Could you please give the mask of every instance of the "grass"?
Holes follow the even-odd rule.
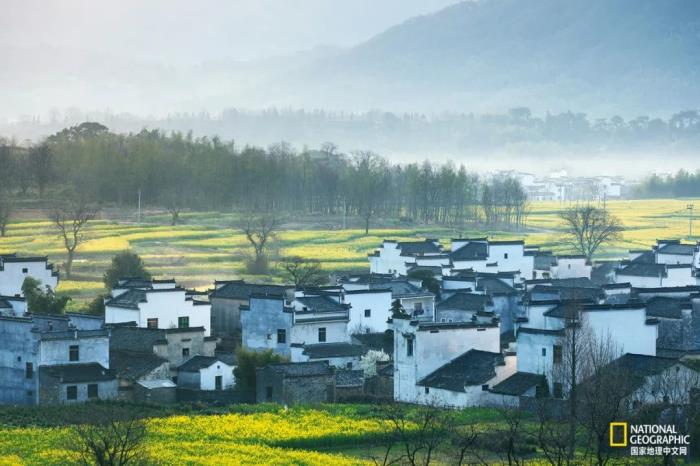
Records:
[[[143,257],[150,271],[157,277],[174,277],[185,286],[203,289],[211,287],[214,280],[240,278],[279,282],[284,280],[276,269],[267,276],[252,276],[245,273],[244,260],[250,249],[242,232],[232,226],[236,220],[235,215],[212,212],[193,212],[182,215],[185,224],[174,227],[166,224],[170,217],[160,214],[145,216],[142,225],[104,218],[94,221],[85,232],[86,242],[79,247],[72,280],[60,280],[59,292],[73,296],[72,309],[77,309],[87,300],[104,291],[101,278],[113,255],[129,247]],[[296,255],[318,259],[328,271],[345,270],[367,270],[367,255],[386,238],[407,240],[432,236],[446,241],[455,236],[485,236],[506,239],[516,238],[560,252],[568,251],[566,245],[561,243],[562,226],[557,213],[568,205],[555,202],[534,202],[525,231],[515,232],[424,226],[403,226],[373,229],[368,236],[360,229],[339,230],[334,222],[325,218],[297,220],[292,229],[279,232],[273,244],[277,257]],[[683,238],[687,235],[688,221],[685,206],[693,200],[637,200],[608,202],[609,210],[621,219],[625,227],[622,240],[600,251],[599,258],[621,257],[628,249],[648,247],[658,238]],[[17,252],[21,254],[46,255],[59,267],[66,255],[51,223],[41,217],[16,220],[9,225],[6,237],[0,239],[0,253]],[[306,224],[313,224],[318,228],[299,229]],[[384,225],[395,224],[388,220]],[[700,222],[696,228],[700,232]]]

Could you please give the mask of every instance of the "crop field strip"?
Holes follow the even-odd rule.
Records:
[[[213,212],[195,212],[181,214],[185,223],[174,227],[165,224],[170,217],[161,214],[145,216],[143,225],[102,219],[94,221],[85,232],[86,241],[80,248],[76,257],[73,280],[61,280],[58,291],[75,297],[70,307],[75,310],[86,300],[104,291],[101,276],[114,254],[128,248],[141,255],[150,271],[157,277],[173,277],[186,286],[206,289],[217,279],[241,278],[278,282],[282,280],[278,272],[265,276],[251,276],[244,271],[245,256],[250,252],[243,232],[231,226],[237,221],[236,215]],[[367,270],[367,256],[384,238],[407,240],[429,236],[439,238],[447,243],[453,236],[485,236],[507,239],[526,239],[528,243],[561,252],[568,251],[560,242],[562,227],[557,211],[570,205],[556,202],[533,202],[525,231],[517,232],[463,229],[444,227],[399,227],[371,229],[369,236],[359,229],[305,229],[280,231],[276,236],[273,253],[279,257],[295,255],[320,260],[326,270]],[[693,200],[638,200],[634,201],[608,201],[609,212],[620,218],[625,228],[622,240],[600,252],[599,258],[623,257],[628,249],[649,247],[658,238],[685,238],[688,230],[687,204]],[[59,267],[66,255],[50,221],[38,219],[29,219],[10,223],[6,237],[0,239],[0,253],[16,252],[29,255],[46,255]],[[695,229],[700,233],[700,222]]]

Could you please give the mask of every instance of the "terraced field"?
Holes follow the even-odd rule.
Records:
[[[206,289],[217,279],[242,278],[275,282],[282,281],[277,270],[266,276],[251,276],[244,272],[245,257],[250,252],[244,235],[236,227],[236,216],[212,212],[182,214],[183,225],[167,226],[169,216],[160,214],[146,215],[140,226],[128,217],[105,214],[85,231],[86,242],[80,247],[74,267],[74,279],[61,281],[59,291],[75,297],[71,307],[75,309],[88,299],[103,291],[101,277],[111,258],[117,252],[130,248],[142,256],[151,272],[158,277],[174,277],[186,286]],[[496,238],[524,238],[530,243],[560,251],[567,250],[560,240],[562,227],[557,212],[568,205],[551,202],[533,202],[525,231],[514,232],[407,225],[385,222],[383,228],[371,229],[369,236],[359,229],[339,229],[338,223],[327,219],[290,223],[276,237],[273,243],[276,257],[295,255],[319,259],[327,270],[361,270],[367,268],[366,255],[385,238],[407,239],[431,236],[445,240],[457,236],[488,236]],[[645,247],[662,237],[685,238],[688,230],[687,200],[647,200],[643,201],[611,201],[607,203],[611,212],[622,220],[625,230],[622,240],[601,252],[600,257],[620,257],[627,249]],[[0,253],[15,252],[34,255],[48,255],[59,267],[65,255],[52,224],[37,216],[18,220],[9,226],[7,236],[0,239]],[[313,229],[303,229],[307,223],[313,223]],[[700,234],[700,221],[695,228]]]

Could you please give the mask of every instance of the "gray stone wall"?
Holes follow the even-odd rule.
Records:
[[[211,335],[223,338],[233,338],[240,335],[241,329],[240,306],[249,304],[247,300],[232,299],[212,297],[210,300],[212,305],[211,310]]]
[[[31,331],[33,323],[28,320],[7,318],[9,319],[0,319],[0,404],[27,405],[37,404],[38,394],[38,334]],[[31,363],[33,367],[32,378],[27,378],[26,369],[27,363]]]

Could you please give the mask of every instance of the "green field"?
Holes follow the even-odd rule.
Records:
[[[217,279],[245,278],[254,280],[278,282],[282,280],[277,270],[266,276],[252,276],[245,273],[244,262],[250,251],[243,233],[235,227],[237,218],[233,215],[214,212],[186,213],[182,215],[183,224],[173,227],[168,224],[169,217],[161,213],[146,214],[140,226],[133,221],[131,213],[104,211],[98,220],[93,221],[85,232],[86,241],[79,249],[74,267],[74,279],[61,281],[59,291],[75,298],[71,306],[74,310],[84,301],[104,291],[101,277],[114,253],[130,248],[141,255],[155,277],[173,277],[185,286],[206,289]],[[411,225],[385,221],[376,222],[382,226],[371,230],[369,236],[357,228],[342,230],[338,219],[316,218],[289,221],[273,242],[276,257],[295,255],[319,259],[327,270],[362,270],[368,267],[367,256],[384,238],[409,239],[430,236],[445,240],[457,236],[489,236],[495,238],[524,238],[529,243],[563,252],[567,248],[560,243],[561,226],[557,212],[568,205],[552,202],[535,202],[532,207],[525,230],[517,232]],[[648,247],[658,238],[686,238],[688,229],[687,204],[698,200],[645,200],[641,201],[611,201],[607,203],[611,212],[622,220],[625,230],[621,241],[600,252],[600,258],[622,257],[627,249]],[[51,223],[36,211],[20,213],[19,218],[9,225],[6,237],[0,239],[0,253],[17,252],[21,254],[48,255],[51,261],[61,266],[65,253]],[[700,222],[695,229],[700,233]]]

